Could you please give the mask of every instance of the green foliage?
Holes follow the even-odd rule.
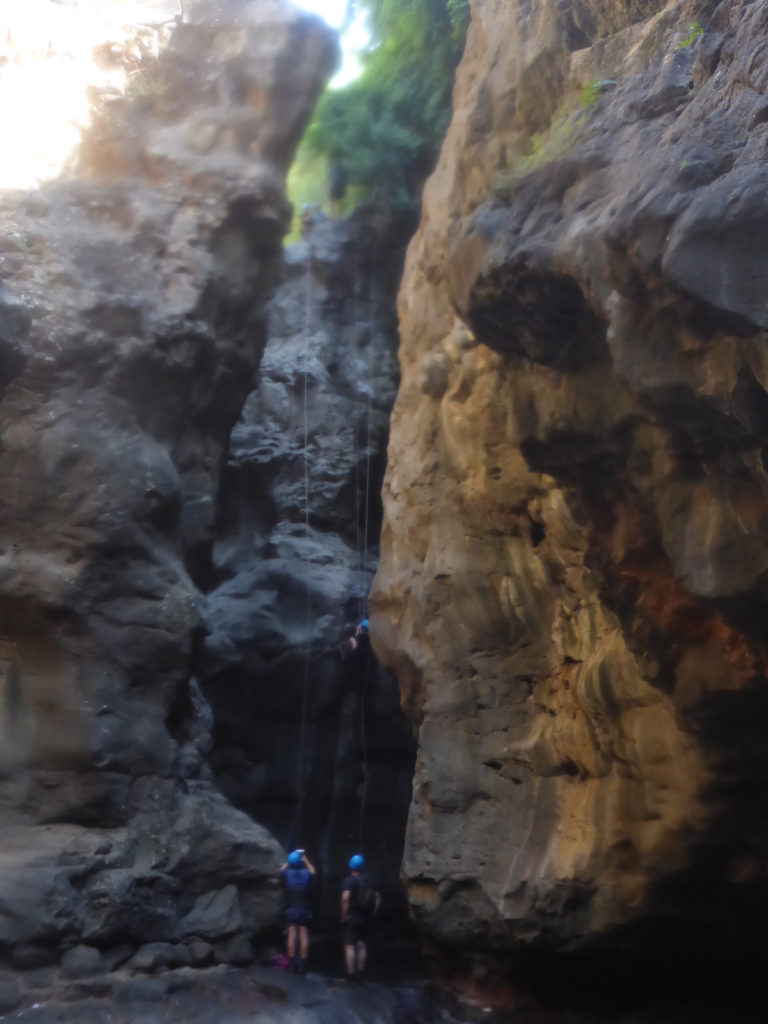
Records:
[[[563,107],[556,112],[550,125],[546,131],[534,134],[531,138],[530,153],[517,160],[512,168],[498,173],[494,178],[492,187],[495,194],[505,202],[511,198],[525,179],[540,167],[561,158],[576,144],[585,119],[584,115],[578,116]]]
[[[703,33],[703,28],[698,21],[693,21],[689,26],[689,32],[688,36],[674,47],[675,52],[676,51],[687,48],[693,44]]]
[[[469,14],[468,0],[361,0],[361,5],[368,11],[372,42],[362,59],[361,77],[343,88],[326,91],[305,134],[300,160],[324,159],[343,168],[350,184],[366,197],[404,208],[416,206],[423,182],[433,168],[449,120],[454,72],[461,55]]]
[[[590,107],[595,105],[599,99],[601,94],[616,85],[615,81],[611,80],[604,80],[592,79],[582,90],[580,96],[581,103],[583,107]]]

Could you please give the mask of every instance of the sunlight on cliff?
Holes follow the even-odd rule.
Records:
[[[61,173],[80,138],[80,132],[89,122],[88,87],[123,92],[128,82],[125,72],[98,66],[93,48],[106,43],[123,48],[139,44],[135,25],[172,21],[180,6],[171,0],[74,0],[64,4],[46,0],[26,0],[11,5],[0,26],[0,134],[5,146],[0,171],[0,188],[31,188]]]

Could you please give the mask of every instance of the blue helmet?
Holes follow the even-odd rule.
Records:
[[[363,867],[364,861],[363,856],[359,854],[355,854],[350,858],[348,866],[350,870],[358,870]]]
[[[369,622],[368,618],[366,618],[361,621],[360,626],[362,628],[367,630],[369,627]]]
[[[297,849],[288,854],[287,860],[288,864],[292,867],[300,867],[302,860],[302,855]]]

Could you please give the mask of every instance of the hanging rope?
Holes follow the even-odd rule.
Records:
[[[311,562],[309,540],[309,462],[308,389],[310,336],[312,293],[312,251],[310,243],[307,259],[304,331],[303,408],[303,462],[304,484],[304,524],[306,593],[305,614],[305,638],[310,637],[311,593],[310,574]],[[310,645],[305,639],[302,690],[299,748],[299,795],[294,833],[294,845],[300,841],[307,784],[306,747],[309,683]]]
[[[354,424],[355,483],[355,527],[357,562],[357,569],[362,580],[364,571],[363,536],[361,530],[361,471],[359,454],[361,441],[359,431],[359,426],[355,417]],[[355,231],[354,260],[353,308],[354,340],[356,344],[360,325],[360,289],[361,285],[360,268],[360,225],[358,220]],[[357,622],[363,620],[365,604],[362,588],[358,588],[357,595]]]
[[[372,378],[372,356],[374,345],[376,325],[376,303],[377,299],[376,282],[378,246],[378,238],[376,234],[374,242],[373,253],[369,282],[369,304],[370,326],[368,349],[366,354],[367,374],[367,400],[365,430],[366,468],[365,503],[363,553],[363,575],[365,579],[367,571],[367,559],[369,543],[369,531],[371,484],[371,426],[373,393]]]
[[[366,702],[370,673],[370,667],[371,661],[370,652],[366,652],[366,665],[364,681],[360,701],[360,726],[363,778],[358,829],[358,848],[361,852],[364,848],[364,831],[365,813],[367,805],[369,781],[369,774],[366,723]]]
[[[368,298],[370,326],[366,357],[367,379],[367,396],[365,426],[365,453],[366,457],[365,496],[362,577],[367,582],[367,560],[369,544],[370,507],[371,493],[371,430],[373,387],[372,358],[374,348],[376,325],[376,304],[377,298],[376,283],[378,244],[378,234],[374,241],[373,254],[369,277]],[[364,829],[369,787],[369,769],[366,724],[366,709],[372,657],[369,639],[365,651],[365,674],[360,700],[360,730],[363,778],[358,828],[358,842],[360,850],[364,849]],[[359,619],[363,618],[363,608]]]

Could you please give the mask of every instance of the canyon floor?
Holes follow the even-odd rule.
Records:
[[[222,966],[206,969],[183,968],[145,977],[112,975],[51,984],[26,990],[19,1007],[0,1016],[0,1020],[32,1022],[36,1024],[215,1024],[244,1024],[254,1022],[285,1024],[471,1024],[477,1021],[492,1021],[498,1024],[533,1024],[533,1018],[515,1016],[464,1003],[447,991],[421,981],[393,985],[372,981],[352,984],[346,980],[312,973],[300,977],[272,967],[236,968]]]
[[[549,1006],[540,1005],[529,995],[482,986],[437,984],[393,961],[376,964],[364,981],[353,983],[332,974],[311,971],[302,977],[271,966],[183,968],[142,975],[119,971],[106,975],[66,979],[52,967],[0,978],[0,1021],[19,1021],[37,1024],[255,1024],[490,1024],[755,1024],[765,1018],[757,1005],[745,1006],[735,990],[730,1005],[724,1000],[684,1005],[671,991],[668,1004],[629,1009],[600,1007],[600,992],[595,992],[595,1006],[569,1006],[553,976]],[[327,968],[322,951],[317,958],[321,971]],[[642,1000],[642,992],[634,992],[633,1001]],[[611,988],[611,978],[604,979],[606,992]]]

